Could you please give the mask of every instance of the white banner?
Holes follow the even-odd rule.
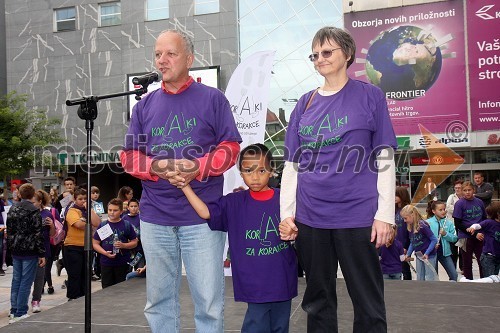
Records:
[[[230,78],[225,94],[230,103],[234,118],[240,134],[242,138],[241,149],[251,144],[258,143],[264,143],[268,99],[270,84],[271,74],[275,51],[261,51],[253,54],[248,57],[240,63]],[[224,194],[230,193],[234,189],[244,185],[236,165],[224,174],[225,179],[224,188]]]

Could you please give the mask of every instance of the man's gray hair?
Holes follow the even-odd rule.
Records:
[[[169,29],[162,31],[159,36],[169,32],[178,34],[183,40],[185,45],[186,51],[190,54],[194,54],[194,44],[192,38],[186,32],[176,29]]]

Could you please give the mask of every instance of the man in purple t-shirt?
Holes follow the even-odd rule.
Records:
[[[227,100],[221,91],[196,82],[188,74],[194,60],[194,48],[192,40],[183,32],[175,30],[161,32],[155,44],[155,65],[162,75],[162,87],[143,98],[134,108],[123,151],[119,157],[126,172],[142,180],[143,191],[140,202],[141,218],[141,239],[148,264],[146,317],[153,332],[178,332],[180,325],[180,310],[178,302],[183,262],[184,264],[195,308],[194,316],[197,332],[223,332],[224,282],[222,260],[226,233],[211,231],[203,219],[198,216],[180,189],[188,183],[204,202],[210,203],[222,196],[223,172],[233,166],[239,151],[240,138]]]

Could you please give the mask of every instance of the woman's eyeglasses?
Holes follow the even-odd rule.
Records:
[[[321,52],[321,56],[324,58],[328,58],[331,57],[334,51],[337,50],[342,49],[340,48],[341,47],[330,50],[323,50],[318,53],[319,52],[315,52],[309,55],[308,57],[311,62],[317,61],[319,59],[319,55]]]

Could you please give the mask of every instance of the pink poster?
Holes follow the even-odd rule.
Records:
[[[419,123],[434,133],[468,132],[465,61],[464,22],[463,5],[462,1],[447,1],[443,2],[370,11],[348,13],[344,14],[344,26],[354,37],[357,46],[356,59],[349,69],[351,77],[363,81],[369,82],[381,88],[386,95],[390,114],[397,135],[420,134]]]
[[[468,39],[470,90],[471,124],[473,130],[496,130],[500,128],[500,2],[492,0],[473,0],[467,2]]]

